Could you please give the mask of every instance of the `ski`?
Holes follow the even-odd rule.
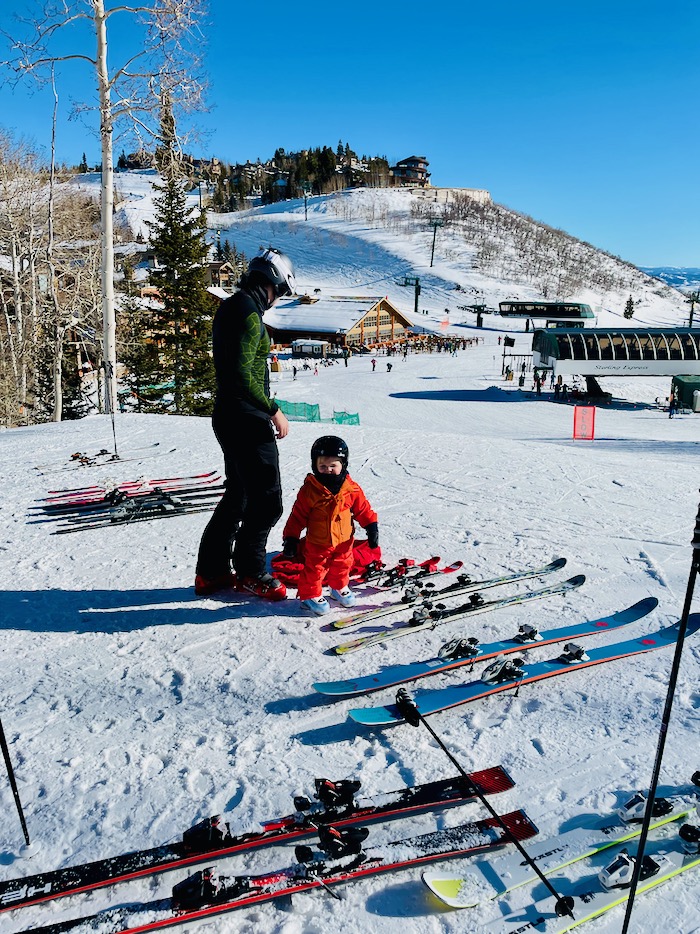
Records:
[[[85,522],[54,530],[50,534],[59,535],[91,530],[108,527],[131,525],[138,522],[156,520],[213,511],[216,507],[217,502],[206,504],[197,504],[177,506],[162,502],[159,509],[149,509],[138,512],[134,510],[127,513],[117,514],[94,521]]]
[[[331,886],[353,881],[373,875],[418,866],[430,862],[487,851],[507,844],[512,838],[504,832],[495,818],[488,818],[459,826],[385,844],[366,848],[361,845],[366,833],[361,827],[341,833],[331,830],[321,837],[322,853],[316,853],[307,847],[297,847],[298,862],[287,868],[262,875],[229,877],[216,875],[209,869],[199,872],[174,887],[172,899],[106,910],[93,916],[33,929],[34,934],[62,934],[67,931],[133,934],[187,924],[260,903],[314,889],[327,889]],[[514,811],[500,818],[517,840],[526,840],[537,834],[538,830],[523,811]]]
[[[478,594],[473,594],[468,602],[449,609],[441,604],[423,606],[416,609],[410,619],[398,622],[387,628],[332,647],[331,652],[340,655],[389,641],[416,631],[430,630],[441,624],[467,616],[471,616],[508,606],[520,604],[554,595],[565,594],[581,586],[585,581],[585,575],[578,575],[565,581],[536,590],[526,591],[519,594],[488,601],[484,601]]]
[[[543,875],[550,875],[605,850],[639,837],[646,797],[639,791],[614,815],[603,817],[596,815],[586,815],[577,819],[577,827],[553,837],[536,841],[528,847],[528,855],[536,862]],[[423,873],[423,881],[438,899],[451,908],[473,908],[485,902],[503,897],[522,886],[535,882],[538,878],[531,868],[518,854],[506,853],[489,860],[478,860],[473,863],[468,874],[463,876],[428,871]],[[678,794],[656,799],[654,815],[650,825],[652,830],[680,820],[693,811],[697,803],[697,795]],[[632,806],[631,819],[627,819],[626,809]]]
[[[178,480],[144,480],[115,484],[109,488],[99,487],[73,494],[49,496],[38,500],[32,508],[39,509],[48,514],[103,505],[112,501],[118,496],[134,497],[147,495],[158,490],[175,493],[210,489],[222,482],[219,472],[213,471],[204,477]]]
[[[183,482],[200,481],[214,482],[210,478],[220,479],[220,474],[216,471],[210,471],[199,474],[153,479],[139,479],[132,481],[126,481],[112,486],[98,485],[52,490],[48,491],[49,495],[40,501],[54,501],[61,499],[94,495],[102,496],[114,489],[149,488],[156,486],[163,487]]]
[[[624,865],[634,865],[634,858],[624,849],[615,855],[612,861],[598,872],[591,872],[574,882],[562,877],[555,878],[554,884],[558,892],[564,897],[569,896],[574,899],[573,917],[557,917],[553,898],[543,898],[524,907],[515,909],[483,926],[482,931],[492,931],[504,934],[562,934],[602,915],[627,901],[629,881],[624,885],[608,887],[603,882],[607,875]],[[681,838],[653,842],[645,848],[640,880],[636,890],[637,897],[684,872],[700,865],[700,852],[688,853]]]
[[[442,647],[437,656],[426,661],[390,666],[377,673],[353,679],[315,683],[311,686],[321,694],[333,696],[354,696],[393,686],[433,674],[447,671],[476,662],[515,652],[524,652],[531,648],[552,644],[569,639],[585,637],[627,625],[649,614],[658,604],[657,598],[648,597],[624,610],[586,622],[539,632],[535,627],[524,625],[513,638],[482,644],[475,638],[453,640]]]
[[[678,637],[678,624],[668,627],[638,638],[594,649],[575,658],[570,651],[557,658],[528,665],[518,658],[520,665],[511,662],[509,671],[503,671],[498,680],[489,680],[489,669],[499,663],[495,661],[482,672],[482,679],[467,683],[425,692],[414,699],[419,712],[425,716],[437,713],[462,704],[538,681],[627,657],[675,645]],[[396,706],[392,706],[351,710],[349,716],[358,723],[375,726],[392,724],[404,722]],[[700,630],[700,612],[689,616],[687,627],[687,637]]]
[[[205,499],[220,498],[226,488],[222,484],[203,487],[168,489],[156,488],[150,491],[141,493],[116,492],[107,496],[103,501],[75,506],[63,506],[59,509],[51,510],[42,509],[41,513],[32,513],[28,524],[55,522],[80,523],[126,511],[144,508],[155,508],[160,503],[193,503]]]
[[[369,584],[376,589],[383,590],[389,590],[399,587],[405,587],[417,581],[423,581],[446,574],[454,573],[463,567],[463,561],[455,561],[445,567],[439,567],[440,557],[434,556],[418,564],[411,559],[403,558],[397,565],[390,569],[383,567],[369,567],[363,574],[358,582]]]
[[[124,464],[134,462],[138,462],[156,457],[175,453],[177,449],[174,447],[168,449],[145,451],[132,457],[114,456],[112,453],[109,458],[104,460],[86,464],[80,463],[68,464],[61,467],[57,467],[37,470],[40,475],[50,474],[67,471],[71,471],[83,469],[90,467],[104,467]],[[152,447],[156,447],[155,443]]]
[[[540,568],[501,576],[489,580],[475,581],[466,574],[459,574],[455,583],[436,590],[434,583],[429,582],[420,586],[409,581],[400,598],[384,606],[357,613],[330,623],[331,629],[343,629],[401,611],[408,604],[414,604],[436,598],[441,599],[458,596],[544,575],[563,568],[567,562],[565,558],[559,558]]]
[[[60,469],[67,466],[85,461],[90,461],[96,458],[101,458],[111,460],[119,460],[119,455],[105,448],[102,448],[93,454],[89,454],[85,451],[77,451],[69,457],[67,461],[63,461],[59,464],[55,460],[48,464],[36,464],[34,470],[42,470],[54,467]],[[156,441],[149,444],[142,444],[128,450],[131,455],[137,451],[147,451],[160,445],[160,441]]]
[[[314,801],[297,795],[294,800],[296,813],[262,823],[262,829],[234,835],[228,822],[218,816],[202,820],[184,834],[182,841],[17,879],[0,881],[0,911],[14,909],[143,877],[185,868],[207,861],[219,860],[255,848],[296,842],[314,835],[321,826],[347,827],[353,824],[378,822],[413,816],[436,809],[460,805],[473,800],[476,789],[488,795],[504,792],[515,786],[511,777],[502,767],[497,766],[471,773],[468,781],[458,778],[441,780],[373,796],[357,796],[359,782],[349,781],[332,782],[326,779],[317,779]]]

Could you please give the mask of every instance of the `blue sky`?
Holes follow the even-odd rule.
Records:
[[[270,157],[279,145],[289,151],[347,141],[359,153],[386,155],[391,161],[413,154],[427,155],[435,185],[487,188],[498,201],[640,265],[700,265],[700,189],[698,185],[698,102],[700,98],[700,60],[697,53],[700,7],[695,0],[589,0],[585,3],[507,0],[391,4],[383,7],[307,2],[297,7],[277,1],[236,6],[228,0],[210,0],[205,53],[210,110],[197,120],[203,135],[200,151],[232,161]],[[76,164],[85,150],[89,162],[99,161],[99,144],[87,118],[68,120],[69,101],[95,97],[94,80],[85,64],[64,65],[59,78],[61,113],[58,130],[58,158]],[[49,146],[52,98],[47,92],[35,93],[0,87],[0,125]],[[137,35],[123,14],[111,20],[111,65],[121,65]],[[4,0],[0,28],[17,33],[11,14],[25,15],[31,8],[27,0]],[[91,36],[83,50],[92,54]]]

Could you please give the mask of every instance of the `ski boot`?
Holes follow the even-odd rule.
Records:
[[[287,594],[285,585],[268,573],[264,573],[258,576],[247,576],[236,579],[235,587],[238,592],[248,592],[263,599],[274,601],[280,601],[285,599]]]
[[[310,598],[299,601],[302,608],[309,611],[317,616],[323,615],[329,611],[330,606],[325,597],[321,596],[316,598]]]
[[[231,572],[227,572],[212,578],[207,578],[197,573],[195,579],[194,588],[196,596],[206,596],[222,590],[235,588],[235,575]]]
[[[478,638],[473,637],[464,639],[454,639],[444,644],[438,651],[438,657],[444,659],[457,659],[474,657],[478,655],[479,649],[479,642]]]
[[[342,589],[338,590],[331,588],[330,593],[331,598],[339,603],[343,608],[349,608],[355,605],[357,601],[355,595],[348,585]]]

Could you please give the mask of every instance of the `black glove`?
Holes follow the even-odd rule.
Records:
[[[296,558],[299,542],[299,538],[289,537],[283,540],[283,553],[286,558]]]
[[[369,547],[373,549],[378,547],[379,543],[378,522],[372,522],[365,529],[367,536],[367,540]]]

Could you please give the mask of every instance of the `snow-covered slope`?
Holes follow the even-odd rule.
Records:
[[[321,433],[338,431],[350,445],[350,468],[379,514],[382,549],[390,564],[401,556],[459,558],[476,578],[568,557],[566,576],[584,572],[588,582],[565,600],[556,598],[424,632],[340,660],[325,653],[339,639],[299,611],[294,599],[272,606],[233,594],[197,600],[190,586],[205,514],[54,537],[50,526],[28,523],[28,509],[51,489],[223,468],[220,453],[206,419],[140,415],[118,415],[115,429],[123,457],[140,444],[159,441],[176,452],[148,460],[39,475],[32,465],[66,462],[72,453],[112,447],[112,424],[104,417],[0,432],[0,645],[3,660],[0,709],[36,854],[29,862],[16,857],[23,839],[7,781],[0,781],[0,878],[9,878],[172,840],[197,819],[223,810],[235,829],[290,811],[291,794],[310,791],[314,776],[360,777],[368,794],[447,776],[454,770],[423,729],[362,730],[347,722],[348,702],[327,703],[311,691],[311,682],[368,673],[384,665],[430,657],[450,637],[473,634],[486,641],[512,634],[523,621],[546,627],[618,610],[648,595],[659,598],[659,610],[626,630],[634,637],[679,618],[689,572],[700,459],[697,415],[670,420],[651,402],[668,391],[667,380],[620,383],[626,400],[598,411],[595,442],[572,442],[572,408],[502,383],[496,334],[486,331],[484,343],[453,356],[435,353],[396,361],[390,374],[381,356],[374,374],[367,357],[300,375],[294,383],[286,370],[274,385],[279,399],[320,403],[322,417],[343,409],[360,413],[360,427],[293,423],[290,437],[279,443],[286,512],[308,468],[310,444]],[[503,763],[518,785],[492,800],[502,812],[524,805],[544,836],[574,825],[581,813],[610,812],[632,791],[649,783],[671,656],[667,651],[579,672],[436,716],[431,723],[467,769]],[[255,908],[202,925],[210,934],[367,934],[479,932],[500,906],[467,914],[441,910],[413,871],[347,886],[340,902],[320,893],[297,896],[292,904]],[[700,646],[693,640],[686,646],[662,776],[662,792],[686,787],[697,761]],[[167,894],[179,874],[0,916],[2,934],[14,934],[62,918]],[[696,878],[691,873],[639,899],[632,930],[692,932],[700,927]],[[371,830],[378,841],[458,823],[483,813],[477,804]],[[315,226],[267,212],[248,224],[251,245],[256,224],[308,244]],[[288,850],[269,849],[222,864],[229,874],[282,866],[293,859]],[[596,934],[618,934],[621,911],[594,925]],[[425,689],[471,677],[464,670],[423,681]],[[270,553],[281,546],[281,523],[269,538]],[[312,269],[304,251],[290,249],[304,270]],[[619,640],[612,634],[586,640],[591,646]],[[532,650],[535,658],[549,658],[552,648]]]
[[[405,277],[420,277],[419,324],[436,329],[443,321],[474,323],[474,315],[460,306],[482,304],[497,310],[499,301],[510,299],[566,299],[590,303],[601,327],[630,326],[622,314],[630,294],[637,305],[633,322],[642,326],[679,326],[687,320],[688,308],[681,293],[627,263],[497,204],[471,204],[457,190],[450,193],[447,204],[431,202],[432,194],[399,189],[358,189],[309,198],[305,209],[303,200],[287,201],[230,214],[208,213],[208,240],[230,243],[250,257],[262,246],[274,245],[291,255],[297,269],[299,292],[321,289],[324,294],[386,295],[413,319],[414,315],[414,289],[404,286]],[[153,185],[158,179],[155,172],[130,172],[116,174],[117,219],[136,235],[148,236],[147,221],[153,218]],[[97,194],[100,175],[78,175],[69,185]],[[438,229],[432,266],[433,227],[429,223],[431,216],[448,220]],[[189,196],[193,207],[200,201],[197,189]]]

